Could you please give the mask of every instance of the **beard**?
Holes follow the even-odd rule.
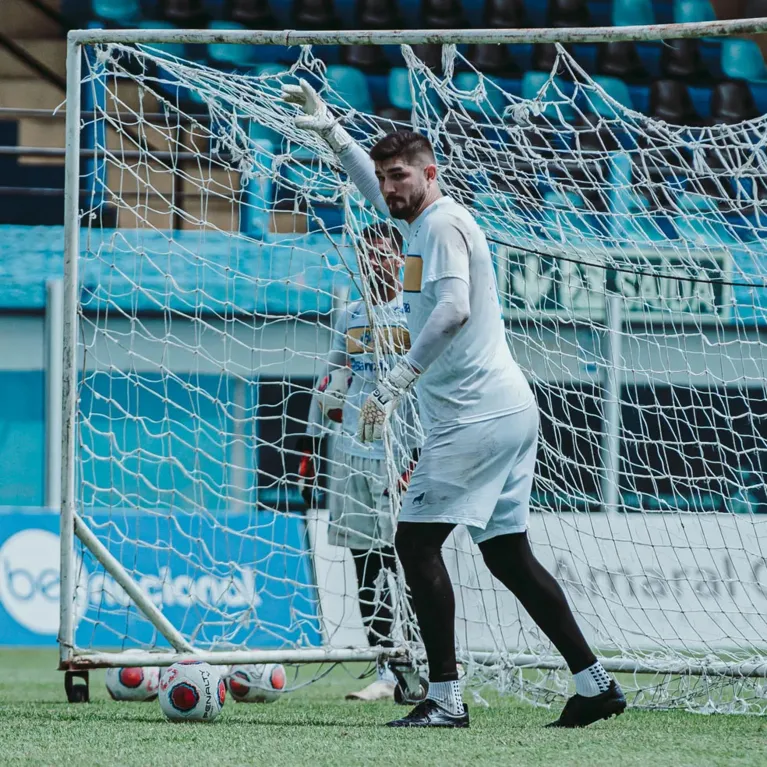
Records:
[[[395,208],[389,207],[389,211],[392,218],[402,220],[408,219],[413,217],[420,207],[425,199],[427,194],[427,189],[425,188],[419,192],[413,194],[407,203],[401,204],[402,198],[395,198]]]

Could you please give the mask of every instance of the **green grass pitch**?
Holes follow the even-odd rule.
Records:
[[[327,678],[272,704],[235,704],[229,699],[220,717],[212,724],[172,724],[164,720],[157,703],[115,703],[107,698],[103,671],[92,672],[90,704],[65,703],[62,674],[55,670],[57,654],[48,650],[1,650],[0,655],[0,765],[64,765],[74,767],[97,765],[129,765],[159,767],[170,765],[263,765],[267,767],[350,766],[410,767],[414,765],[548,767],[579,765],[590,767],[687,767],[747,765],[767,765],[767,719],[761,717],[716,716],[630,711],[620,717],[577,732],[542,729],[554,713],[494,696],[489,707],[471,706],[472,724],[468,731],[393,731],[381,725],[407,709],[391,704],[359,704],[343,700],[343,694],[360,684],[340,668]]]

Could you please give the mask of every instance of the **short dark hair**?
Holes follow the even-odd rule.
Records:
[[[378,240],[387,240],[391,242],[395,245],[397,252],[401,254],[403,249],[403,238],[401,232],[395,227],[383,222],[367,226],[361,233],[361,238],[368,242],[372,242]]]
[[[427,137],[419,133],[409,130],[399,130],[386,135],[375,144],[370,151],[370,158],[378,162],[390,159],[394,157],[401,157],[406,162],[411,163],[419,154],[427,154],[432,162],[436,162],[432,145]]]

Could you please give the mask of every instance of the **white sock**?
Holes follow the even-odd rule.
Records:
[[[584,697],[594,697],[608,690],[612,680],[600,662],[598,661],[591,666],[579,672],[574,674],[575,689],[577,694]]]
[[[391,683],[396,683],[396,678],[394,674],[390,668],[385,662],[377,667],[377,677],[378,681],[386,682]]]
[[[459,715],[464,713],[464,705],[462,699],[459,682],[455,680],[444,682],[429,682],[427,698],[434,701],[449,713],[455,715]]]

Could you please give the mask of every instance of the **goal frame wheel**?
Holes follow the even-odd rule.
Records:
[[[65,671],[64,684],[68,702],[73,703],[88,703],[90,699],[89,694],[89,671]]]

